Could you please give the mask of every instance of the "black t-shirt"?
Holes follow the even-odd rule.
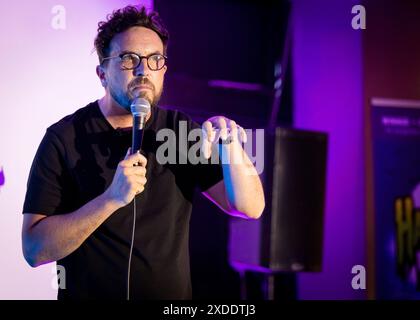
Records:
[[[152,115],[145,125],[142,152],[148,159],[145,190],[135,198],[137,211],[135,240],[131,266],[130,299],[191,299],[191,287],[188,246],[189,224],[194,190],[197,186],[204,191],[223,179],[221,166],[214,164],[179,164],[159,164],[156,158],[157,148],[167,141],[157,141],[156,136],[159,129],[168,128],[176,133],[177,140],[186,139],[185,134],[178,134],[185,128],[189,131],[200,126],[181,112],[152,107]],[[50,215],[65,214],[76,210],[105,191],[112,181],[118,162],[122,160],[131,144],[131,130],[114,129],[103,115],[96,101],[57,122],[48,128],[35,156],[29,176],[23,212]],[[133,202],[115,212],[75,251],[57,263],[65,268],[66,278],[66,289],[59,289],[58,299],[126,299],[128,258],[131,241],[134,206]],[[183,156],[177,146],[177,154]],[[184,121],[180,130],[180,121]]]

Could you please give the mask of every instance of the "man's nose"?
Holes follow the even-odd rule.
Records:
[[[137,76],[146,76],[149,71],[147,64],[147,59],[143,58],[142,58],[139,64],[134,70],[134,75]]]

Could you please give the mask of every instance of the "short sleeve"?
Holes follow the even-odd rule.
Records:
[[[37,213],[47,215],[52,215],[61,213],[65,213],[66,207],[66,197],[69,197],[68,184],[69,176],[64,164],[64,149],[63,145],[55,133],[48,129],[39,146],[33,161],[30,171],[27,183],[27,189],[23,209],[23,213]]]
[[[199,164],[195,165],[195,171],[197,182],[199,189],[203,192],[207,190],[211,187],[223,180],[223,173],[221,164],[212,164]]]

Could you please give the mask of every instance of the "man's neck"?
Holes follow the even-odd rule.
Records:
[[[110,96],[106,95],[98,101],[100,109],[102,113],[106,119],[114,129],[119,128],[132,128],[132,115],[126,110],[120,107]],[[150,112],[146,118],[146,123],[150,116]]]

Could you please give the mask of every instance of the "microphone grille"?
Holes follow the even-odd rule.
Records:
[[[137,98],[135,99],[134,99],[131,105],[131,113],[134,115],[146,116],[149,112],[151,108],[150,104],[148,100],[144,98]]]

